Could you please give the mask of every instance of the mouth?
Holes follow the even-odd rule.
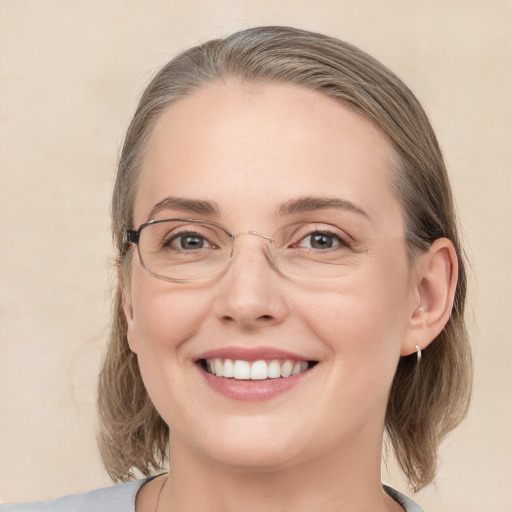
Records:
[[[248,380],[258,381],[274,379],[284,379],[307,372],[316,365],[319,361],[300,361],[288,359],[276,359],[268,360],[262,359],[253,361],[249,361],[241,359],[219,358],[205,358],[198,360],[198,363],[205,372],[220,378],[250,381]]]

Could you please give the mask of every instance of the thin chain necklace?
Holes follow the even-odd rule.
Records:
[[[159,505],[162,493],[165,486],[166,485],[169,478],[169,474],[168,474],[163,483],[159,491],[155,508],[155,511],[153,512],[158,512]]]

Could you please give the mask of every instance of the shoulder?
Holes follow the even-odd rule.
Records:
[[[0,512],[114,512],[135,512],[135,500],[137,493],[142,486],[149,479],[142,479],[140,480],[118,484],[84,493],[65,496],[49,502],[41,502],[0,505]]]
[[[397,502],[404,508],[405,512],[425,512],[423,508],[421,507],[409,497],[390,487],[386,485],[382,485],[387,494],[391,497]]]
[[[135,512],[135,498],[140,489],[150,478],[119,484],[85,493],[70,495],[48,502],[38,502],[0,505],[0,512],[123,512]],[[384,485],[385,492],[403,506],[406,512],[425,512],[422,508],[410,498],[388,486]]]

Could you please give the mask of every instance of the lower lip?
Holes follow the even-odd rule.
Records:
[[[239,380],[232,378],[228,378],[218,377],[205,371],[200,367],[198,368],[207,384],[216,392],[230,399],[242,401],[259,401],[268,400],[288,391],[300,383],[311,370],[311,369],[299,374],[285,378],[258,380]]]

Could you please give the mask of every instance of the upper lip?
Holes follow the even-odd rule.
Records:
[[[271,347],[239,347],[233,346],[209,350],[196,357],[196,362],[205,359],[226,359],[250,361],[265,360],[282,360],[305,361],[310,361],[311,359],[292,352]]]

